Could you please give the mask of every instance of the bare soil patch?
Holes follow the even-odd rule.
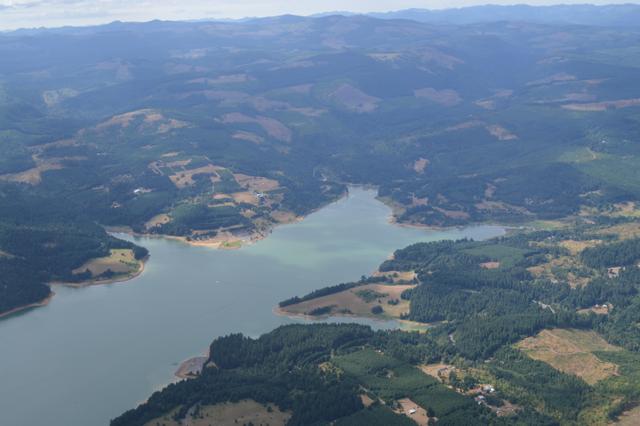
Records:
[[[527,338],[515,345],[531,358],[545,362],[557,369],[568,374],[576,375],[592,385],[601,380],[618,374],[618,366],[612,363],[602,361],[592,353],[596,351],[617,351],[621,348],[608,344],[600,335],[592,331],[569,329],[555,329],[551,330],[544,330],[536,336]]]
[[[511,97],[513,94],[513,90],[505,89],[497,90],[493,96],[475,101],[474,104],[484,109],[489,110],[494,110],[498,105],[498,101]]]
[[[380,99],[369,95],[357,88],[348,84],[343,84],[329,94],[329,98],[333,100],[348,110],[359,113],[367,113],[375,111],[378,107]]]
[[[375,271],[373,276],[383,276],[392,278],[394,283],[406,282],[410,282],[415,279],[417,275],[415,271],[387,271],[383,272],[379,271]]]
[[[140,125],[140,130],[153,131],[157,134],[167,133],[171,130],[187,127],[188,123],[178,120],[166,117],[157,110],[149,109],[142,109],[118,115],[112,117],[108,120],[97,125],[94,129],[98,131],[103,131],[114,128],[127,128],[136,120],[142,118],[142,122]]]
[[[199,174],[205,174],[211,176],[212,182],[216,182],[220,180],[220,178],[217,172],[223,169],[223,168],[209,164],[209,165],[197,168],[184,170],[177,172],[169,177],[176,187],[180,189],[190,186],[195,184],[193,177]]]
[[[404,414],[412,420],[417,424],[421,426],[427,426],[429,419],[426,410],[418,405],[409,398],[404,398],[397,401],[400,405],[401,408],[397,411],[400,414]]]
[[[558,73],[542,79],[532,81],[527,83],[527,86],[535,86],[546,85],[556,83],[562,83],[577,80],[576,76],[564,72],[562,73]]]
[[[367,56],[375,60],[382,62],[393,62],[402,57],[402,54],[397,52],[392,52],[388,53],[378,53],[368,54]]]
[[[271,212],[271,216],[277,223],[284,224],[294,223],[299,221],[302,219],[294,214],[295,213],[279,210]]]
[[[429,47],[428,47],[419,52],[419,58],[425,65],[430,64],[435,64],[446,69],[453,70],[456,66],[464,63],[464,61],[460,59],[450,55],[448,55],[439,50]],[[428,71],[428,68],[424,69]]]
[[[495,261],[491,261],[489,262],[485,262],[480,264],[480,267],[484,269],[498,269],[500,266],[500,262]]]
[[[438,104],[443,106],[450,107],[457,105],[462,102],[462,99],[457,91],[451,89],[447,89],[439,90],[432,88],[422,88],[414,91],[415,97],[427,99]]]
[[[587,248],[594,247],[602,242],[599,240],[587,240],[583,241],[569,240],[564,240],[559,243],[560,246],[567,249],[573,255],[577,255]]]
[[[598,112],[605,111],[611,109],[619,109],[637,106],[640,106],[640,98],[634,98],[632,99],[626,99],[622,100],[608,101],[588,103],[575,103],[564,105],[563,104],[562,108],[574,111],[589,112]]]
[[[599,304],[592,307],[578,310],[577,313],[582,314],[586,314],[593,313],[597,315],[608,315],[612,307],[610,304],[605,304],[599,305]]]
[[[554,271],[561,270],[580,269],[582,266],[577,257],[573,256],[559,256],[561,257],[550,259],[548,262],[528,268],[526,269],[536,277],[542,277],[548,279],[552,282],[557,283],[563,280],[555,275]],[[576,276],[572,271],[566,274],[566,280],[571,287],[574,288],[582,287],[590,282],[590,277],[582,277]]]
[[[232,74],[228,75],[223,75],[213,78],[199,78],[191,80],[188,83],[215,85],[234,84],[243,83],[249,80],[249,76],[246,74]]]
[[[465,220],[470,218],[469,214],[466,212],[459,210],[448,210],[441,208],[437,207],[433,208],[448,217],[454,219],[461,219]]]
[[[35,162],[36,166],[30,169],[17,173],[0,175],[0,180],[4,180],[14,182],[24,183],[32,185],[38,185],[42,180],[42,174],[47,171],[64,169],[63,161],[81,161],[86,160],[86,157],[79,156],[61,157],[42,159],[38,154],[36,154],[32,157]],[[49,144],[51,147],[53,144]]]
[[[262,177],[259,177],[242,174],[234,174],[234,178],[235,178],[239,185],[251,191],[260,192],[266,192],[278,189],[280,187],[279,182],[275,180]]]
[[[183,379],[187,379],[195,377],[201,372],[204,367],[206,362],[208,361],[208,357],[204,356],[199,356],[188,359],[181,363],[174,375],[179,378]]]
[[[244,203],[247,204],[257,205],[259,204],[259,200],[255,194],[251,192],[246,191],[244,192],[239,192],[231,194],[232,197],[235,203],[240,204]]]
[[[145,229],[151,229],[158,226],[163,225],[170,222],[171,221],[171,217],[167,214],[158,214],[145,223]]]
[[[375,401],[366,394],[362,394],[361,393],[360,398],[364,406],[367,407],[371,406]]]
[[[419,366],[419,368],[422,372],[439,380],[442,381],[448,380],[450,374],[456,371],[456,367],[452,365],[441,363],[435,364],[428,364]]]
[[[640,406],[633,408],[624,412],[619,416],[617,420],[609,423],[610,425],[623,426],[636,426],[640,424]]]
[[[70,88],[63,88],[61,89],[44,91],[42,94],[42,98],[46,105],[51,108],[55,106],[65,100],[78,96],[80,92],[74,89]]]
[[[257,144],[260,144],[264,142],[264,138],[263,138],[258,135],[257,134],[246,131],[239,131],[234,133],[232,136],[235,139],[242,140],[250,142]]]
[[[486,126],[486,130],[493,136],[499,140],[504,141],[515,140],[519,137],[505,128],[499,125],[495,125],[490,125]]]
[[[292,131],[281,122],[272,118],[261,116],[251,117],[241,113],[231,113],[223,115],[222,120],[223,124],[240,124],[245,123],[252,124],[256,124],[263,128],[266,133],[273,138],[285,142],[291,142],[292,138]]]
[[[464,122],[445,128],[445,131],[449,132],[452,131],[456,131],[468,129],[481,126],[485,123],[479,120],[472,120]]]
[[[425,170],[429,163],[429,160],[421,157],[415,161],[413,165],[413,169],[416,173],[421,174],[423,174]]]
[[[622,240],[636,238],[640,238],[640,222],[631,222],[629,223],[625,223],[608,227],[599,231],[598,234],[603,235],[616,235]]]

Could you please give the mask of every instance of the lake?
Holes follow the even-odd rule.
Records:
[[[80,426],[107,425],[110,419],[131,408],[171,381],[180,361],[204,353],[215,337],[237,331],[255,337],[283,324],[305,321],[276,316],[272,310],[281,300],[326,286],[358,279],[373,272],[394,250],[415,242],[465,238],[484,239],[504,234],[504,229],[498,226],[478,226],[440,231],[397,226],[389,223],[390,209],[375,199],[375,191],[352,187],[348,196],[312,214],[300,223],[277,227],[267,239],[238,250],[229,251],[190,246],[169,239],[124,237],[148,248],[151,256],[142,275],[128,282],[77,289],[55,286],[56,295],[48,306],[27,311],[0,321],[0,424],[15,426]],[[380,328],[396,327],[395,321],[356,320]],[[337,319],[331,321],[357,321],[353,319]]]

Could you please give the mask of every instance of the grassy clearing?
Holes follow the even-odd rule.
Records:
[[[417,367],[405,363],[383,353],[368,349],[332,358],[331,363],[348,375],[354,378],[366,389],[387,403],[406,399],[410,400],[413,408],[417,406],[427,409],[432,409],[437,417],[445,416],[457,410],[471,407],[474,403],[472,399],[466,396],[459,394],[443,385],[436,379],[427,374],[423,374]]]
[[[633,222],[631,223],[625,223],[608,227],[603,229],[598,232],[599,235],[615,235],[621,240],[637,238],[640,238],[640,222]]]
[[[31,185],[37,185],[41,183],[43,173],[55,170],[61,170],[65,168],[64,163],[66,161],[81,161],[86,160],[86,157],[65,157],[41,159],[38,155],[34,155],[33,159],[37,166],[21,172],[16,173],[0,175],[0,180],[11,181],[9,182],[25,183]]]
[[[210,175],[212,183],[218,182],[220,178],[217,172],[222,168],[210,164],[209,165],[192,169],[184,170],[175,173],[169,176],[169,178],[178,189],[182,189],[193,185],[196,183],[193,177],[200,174]]]
[[[581,147],[574,150],[569,151],[565,152],[559,157],[559,161],[574,163],[581,163],[588,162],[596,160],[600,158],[601,154],[594,152],[591,148],[587,147]]]
[[[559,230],[568,228],[570,224],[561,220],[536,220],[528,223],[527,222],[527,226],[532,228],[536,230],[549,230],[547,231]]]
[[[428,364],[419,366],[420,370],[424,373],[436,379],[441,380],[448,379],[450,373],[456,371],[456,368],[452,365],[441,363],[435,364]]]
[[[581,314],[585,314],[593,313],[597,315],[608,315],[610,310],[610,309],[609,305],[605,304],[601,305],[595,306],[589,308],[581,309],[577,310],[577,313]]]
[[[345,355],[332,358],[331,363],[343,371],[349,374],[357,377],[366,376],[380,370],[393,368],[402,365],[402,362],[381,352],[370,349],[365,349],[360,351],[355,352]]]
[[[276,210],[271,212],[271,217],[278,223],[283,224],[287,224],[294,223],[300,220],[300,217],[296,216],[294,213],[280,210]]]
[[[365,349],[360,351],[332,358],[331,362],[344,373],[354,378],[367,390],[387,402],[418,394],[439,383],[431,377],[421,373],[417,368],[387,355],[370,349]]]
[[[615,203],[615,204],[599,208],[582,206],[581,211],[581,216],[603,216],[617,218],[636,219],[640,218],[640,207],[637,202],[629,201],[627,202]]]
[[[493,261],[498,262],[503,267],[508,268],[513,266],[522,259],[527,252],[527,250],[496,244],[489,244],[462,250],[465,252],[472,255],[489,257]]]
[[[575,256],[561,256],[556,258],[551,259],[547,262],[528,268],[527,269],[532,275],[538,278],[544,278],[556,283],[565,281],[573,288],[583,287],[589,283],[592,277],[588,274],[580,261]]]
[[[292,414],[280,411],[278,407],[272,404],[260,404],[252,400],[244,400],[234,403],[223,403],[195,408],[190,409],[186,419],[177,422],[173,417],[175,410],[170,413],[146,423],[145,426],[155,426],[159,424],[167,426],[207,426],[211,425],[222,426],[234,426],[247,424],[251,423],[255,425],[266,424],[273,426],[285,426]]]
[[[632,192],[636,194],[640,194],[640,158],[634,157],[626,157],[616,156],[608,154],[597,160],[575,164],[579,169],[587,174],[603,181],[607,183]]]
[[[421,406],[431,408],[437,417],[445,416],[458,410],[467,408],[476,403],[472,399],[463,395],[459,394],[443,385],[438,384],[412,396],[412,399]]]
[[[259,192],[266,192],[275,190],[280,188],[279,182],[275,180],[262,177],[259,177],[236,173],[233,175],[238,184],[243,187],[250,191]]]
[[[417,274],[413,271],[388,271],[382,272],[377,270],[372,276],[384,276],[393,279],[394,283],[405,283],[410,282],[417,278]]]
[[[114,249],[110,251],[110,255],[105,257],[90,260],[80,267],[73,270],[73,274],[79,274],[89,270],[94,278],[98,277],[110,270],[117,275],[123,275],[135,273],[140,269],[141,265],[140,261],[136,260],[132,249]]]
[[[221,244],[221,248],[230,249],[237,249],[242,247],[242,241],[236,240],[234,241],[226,241],[222,243]]]
[[[621,348],[610,345],[600,336],[592,331],[565,329],[555,329],[553,330],[544,330],[534,337],[529,337],[518,343],[517,347],[523,351],[530,357],[536,360],[542,361],[565,373],[576,375],[592,385],[599,381],[618,374],[618,365],[603,361],[593,354],[599,351],[617,351]]]
[[[145,224],[145,229],[151,229],[158,226],[168,223],[171,221],[171,217],[169,215],[165,214],[159,214],[148,220]]]
[[[377,306],[383,309],[382,315],[387,317],[398,318],[409,311],[409,301],[401,299],[402,292],[416,285],[393,285],[369,284],[333,294],[291,305],[283,309],[287,312],[294,314],[310,315],[322,308],[332,307],[326,314],[346,314],[360,316],[377,316],[372,313],[372,309]]]
[[[602,242],[599,240],[589,240],[581,241],[569,240],[566,240],[559,242],[560,246],[567,249],[571,254],[575,256],[582,252],[585,248],[594,247]]]
[[[357,88],[348,84],[343,84],[328,95],[329,99],[330,99],[342,107],[353,112],[362,113],[370,113],[374,111],[378,108],[380,100],[379,98],[369,95]]]
[[[254,193],[246,191],[244,192],[239,192],[231,194],[233,201],[237,204],[251,204],[256,206],[259,205],[259,200]]]

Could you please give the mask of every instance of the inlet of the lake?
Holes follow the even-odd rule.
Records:
[[[416,242],[465,238],[484,239],[504,234],[504,229],[498,226],[478,226],[440,231],[397,226],[389,222],[390,208],[375,200],[375,191],[352,187],[347,197],[318,211],[299,223],[279,227],[266,239],[238,250],[221,250],[189,246],[176,241],[156,238],[135,238],[135,242],[148,248],[151,256],[142,275],[128,282],[78,289],[56,286],[56,295],[49,305],[0,320],[0,426],[80,426],[107,425],[110,419],[133,407],[170,382],[179,363],[185,359],[203,353],[215,337],[238,331],[255,337],[280,325],[300,320],[274,315],[273,309],[279,301],[329,285],[356,280],[370,273],[395,250]],[[375,327],[394,327],[394,321],[357,320]]]

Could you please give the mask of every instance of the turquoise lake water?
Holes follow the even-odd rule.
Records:
[[[142,275],[128,282],[78,289],[55,286],[56,295],[48,306],[27,311],[0,321],[0,425],[15,426],[82,426],[105,425],[114,417],[144,400],[153,392],[173,380],[173,374],[181,361],[203,353],[215,337],[235,331],[256,337],[282,324],[304,321],[274,315],[273,309],[279,301],[295,295],[303,295],[317,288],[358,279],[373,272],[394,250],[416,242],[464,238],[484,239],[504,234],[504,228],[497,226],[478,226],[440,231],[403,227],[388,223],[390,209],[375,199],[375,191],[352,187],[347,197],[318,211],[299,223],[279,227],[266,239],[238,250],[229,251],[190,246],[168,239],[123,237],[149,248],[151,256]],[[356,320],[379,328],[396,327],[395,321]],[[352,319],[335,319],[331,321],[357,321]]]

